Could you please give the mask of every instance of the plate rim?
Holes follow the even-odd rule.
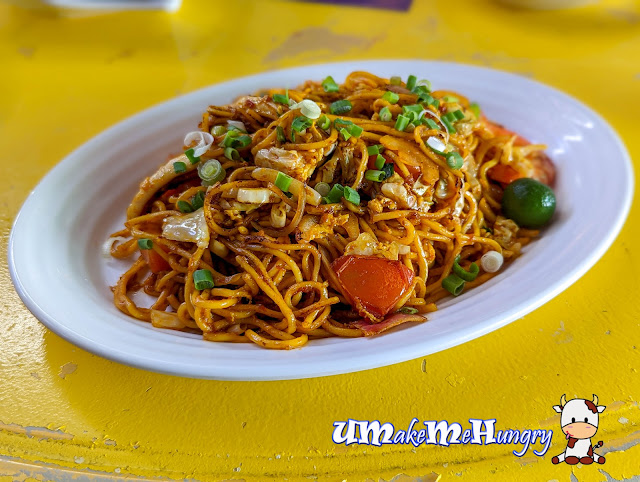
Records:
[[[89,352],[126,365],[170,375],[206,379],[256,381],[297,379],[336,375],[377,368],[410,360],[442,351],[492,332],[535,310],[559,294],[589,271],[611,246],[619,234],[629,214],[633,199],[635,178],[632,160],[621,137],[601,115],[589,106],[571,95],[544,83],[507,71],[465,63],[418,59],[368,59],[326,63],[313,63],[281,69],[269,70],[227,80],[199,88],[193,91],[156,103],[121,120],[96,134],[58,161],[38,182],[23,202],[12,224],[8,245],[8,264],[10,276],[16,291],[27,308],[46,327],[67,341]],[[503,316],[453,336],[446,336],[436,349],[425,349],[420,352],[420,344],[411,345],[400,355],[391,360],[369,356],[353,359],[346,369],[318,370],[309,374],[295,374],[295,370],[277,374],[263,374],[259,376],[224,371],[227,367],[217,366],[215,370],[210,369],[195,373],[190,364],[184,366],[171,362],[149,364],[146,359],[135,354],[118,350],[83,336],[48,314],[31,295],[28,287],[23,284],[17,268],[14,250],[25,207],[34,197],[41,186],[68,162],[100,142],[100,138],[107,137],[155,112],[170,108],[186,99],[199,97],[203,92],[241,81],[248,81],[255,78],[258,83],[262,77],[321,67],[329,68],[350,65],[355,67],[385,63],[390,64],[414,62],[424,67],[436,68],[440,65],[496,73],[514,80],[532,83],[582,109],[607,129],[607,133],[615,144],[625,168],[624,203],[616,213],[607,236],[601,238],[586,260],[558,278],[538,296],[535,302],[519,307],[507,309]]]

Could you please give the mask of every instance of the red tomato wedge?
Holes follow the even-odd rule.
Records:
[[[355,310],[362,316],[371,321],[380,321],[395,305],[411,286],[414,276],[413,272],[400,262],[371,256],[346,255],[334,260],[332,266],[341,284],[345,295]]]
[[[157,273],[163,271],[167,271],[171,269],[169,263],[160,255],[152,249],[147,250],[141,250],[142,256],[153,273]]]
[[[518,179],[524,176],[516,170],[509,165],[501,164],[497,164],[497,165],[488,170],[487,173],[488,177],[495,181],[499,182],[505,186]]]

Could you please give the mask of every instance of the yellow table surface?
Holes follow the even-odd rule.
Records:
[[[493,1],[416,0],[409,13],[294,2],[187,0],[177,13],[145,12],[103,14],[68,13],[0,5],[0,288],[0,480],[81,480],[82,470],[100,480],[131,474],[146,478],[213,480],[396,480],[570,480],[626,480],[640,474],[640,397],[639,257],[636,243],[640,230],[640,214],[637,199],[619,238],[597,265],[566,291],[536,311],[491,334],[426,358],[364,372],[308,380],[269,382],[229,382],[182,379],[134,369],[97,357],[69,344],[43,327],[23,305],[11,285],[5,257],[11,224],[26,196],[44,174],[69,152],[114,123],[156,103],[210,84],[270,69],[337,60],[381,58],[439,59],[485,65],[531,77],[567,92],[600,112],[622,136],[633,158],[640,154],[638,127],[640,107],[640,9],[636,1],[610,1],[570,11],[543,12],[511,9]],[[498,428],[554,429],[553,445],[545,457],[514,457],[513,446],[336,446],[331,442],[332,422],[349,418],[388,421],[403,427],[413,418],[463,423],[470,418],[498,418]],[[566,447],[553,406],[564,392],[570,398],[597,395],[606,407],[595,440],[604,440],[607,463],[602,466],[552,465],[550,459]]]

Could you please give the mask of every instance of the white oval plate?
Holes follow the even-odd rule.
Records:
[[[231,380],[267,380],[303,378],[352,372],[402,362],[452,347],[497,329],[542,305],[573,283],[599,259],[614,240],[628,214],[633,192],[633,173],[628,153],[614,131],[597,114],[566,94],[531,80],[496,70],[450,63],[405,60],[401,61],[368,61],[308,66],[260,74],[211,86],[155,106],[118,124],[81,146],[50,171],[26,200],[12,229],[9,251],[10,271],[18,293],[32,313],[51,330],[78,346],[112,360],[150,370],[182,376]],[[435,88],[455,90],[480,103],[488,117],[509,127],[532,141],[545,144],[559,171],[555,188],[558,209],[550,228],[499,276],[455,299],[443,300],[426,323],[400,327],[378,337],[353,339],[335,338],[312,341],[301,349],[286,351],[263,350],[252,344],[206,343],[198,336],[155,328],[124,315],[114,307],[110,287],[129,263],[102,258],[101,245],[111,232],[119,229],[125,218],[125,210],[142,179],[153,172],[170,154],[180,150],[184,133],[194,130],[208,104],[226,104],[236,97],[266,87],[295,86],[308,79],[320,80],[330,74],[339,82],[353,70],[367,70],[382,76],[414,74],[431,80]]]

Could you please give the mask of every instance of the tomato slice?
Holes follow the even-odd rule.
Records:
[[[160,255],[152,249],[142,250],[141,251],[142,256],[153,273],[157,273],[163,271],[167,271],[171,269],[169,263]],[[161,247],[165,252],[167,251]]]
[[[332,266],[341,284],[345,295],[355,310],[362,316],[372,321],[380,321],[395,305],[411,286],[414,275],[412,271],[399,261],[390,260],[371,256],[347,255],[334,260]]]
[[[497,165],[488,170],[487,174],[489,178],[498,182],[504,185],[507,185],[516,180],[524,176],[511,166],[503,164],[497,164]]]

